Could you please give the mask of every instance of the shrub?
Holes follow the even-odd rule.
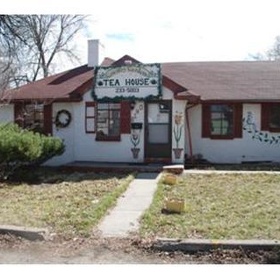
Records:
[[[64,152],[65,145],[61,139],[49,136],[47,136],[20,128],[17,124],[0,124],[0,180],[6,179],[16,171],[19,167],[34,166],[38,166],[48,160],[55,156],[60,155]]]

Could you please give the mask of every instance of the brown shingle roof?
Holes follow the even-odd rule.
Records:
[[[197,62],[175,63],[162,63],[162,69],[164,74],[183,86],[187,88],[191,92],[200,95],[202,100],[222,100],[259,101],[280,100],[280,62],[270,61],[244,61],[240,62]]]
[[[79,100],[84,92],[89,89],[92,85],[93,71],[93,67],[87,67],[87,64],[55,75],[53,75],[45,78],[25,85],[13,90],[8,91],[6,96],[9,95],[15,102],[16,100],[45,99],[68,100],[69,98],[73,100]]]
[[[280,101],[280,62],[266,61],[252,62],[245,61],[241,62],[192,62],[162,63],[162,72],[164,76],[163,83],[170,87],[178,97],[182,94],[187,96],[192,94],[195,96],[200,96],[203,101],[211,100],[254,101]],[[18,89],[8,91],[13,100],[34,99],[80,100],[83,94],[92,87],[93,79],[93,68],[85,65],[46,78],[23,86]],[[102,65],[107,66],[111,65],[115,61],[109,58],[105,58]]]

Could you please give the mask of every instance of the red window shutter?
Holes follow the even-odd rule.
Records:
[[[121,102],[120,121],[120,128],[121,134],[130,134],[131,128],[131,115],[130,102],[128,101],[123,101]]]
[[[242,120],[243,110],[243,106],[240,102],[240,104],[235,104],[234,107],[234,138],[242,138],[243,132],[243,124]]]
[[[52,118],[52,104],[47,104],[49,105],[44,105],[44,134],[48,135],[52,135],[52,125],[53,127]]]
[[[209,138],[211,134],[211,122],[210,105],[208,104],[202,104],[202,138]]]
[[[269,131],[269,113],[270,107],[268,103],[265,103],[261,104],[261,130],[268,131]]]
[[[21,127],[23,127],[24,122],[23,115],[23,104],[21,103],[15,103],[14,106],[14,122],[17,124]]]

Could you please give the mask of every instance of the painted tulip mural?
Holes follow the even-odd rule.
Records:
[[[182,135],[183,127],[182,120],[183,122],[183,113],[181,112],[177,112],[176,110],[176,113],[174,117],[174,124],[173,133],[176,144],[176,148],[173,148],[173,151],[176,159],[179,159],[181,156],[183,150],[184,149],[179,147],[179,143],[181,139]]]

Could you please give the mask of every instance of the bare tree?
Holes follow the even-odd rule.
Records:
[[[267,55],[259,52],[257,53],[253,53],[255,54],[249,53],[247,59],[255,61],[264,61],[268,60],[268,59]]]
[[[280,60],[280,36],[277,36],[275,39],[273,46],[265,52],[263,53],[257,52],[259,53],[252,54],[248,54],[248,58],[253,60],[260,61],[271,61]]]
[[[4,53],[0,50],[0,108],[3,100],[6,99],[5,92],[5,90],[9,88],[11,77],[13,77],[14,73],[14,69],[10,63],[9,64],[9,60]]]
[[[0,46],[3,51],[3,57],[5,57],[5,62],[0,70],[3,73],[10,71],[15,87],[25,83],[37,80],[39,78],[46,77],[52,73],[52,67],[54,62],[58,55],[62,56],[73,63],[80,61],[76,54],[74,40],[77,34],[86,28],[87,19],[87,15],[0,15]]]
[[[274,44],[272,48],[268,50],[267,55],[270,61],[271,60],[279,60],[280,58],[280,36],[277,36],[275,39],[275,40]]]

